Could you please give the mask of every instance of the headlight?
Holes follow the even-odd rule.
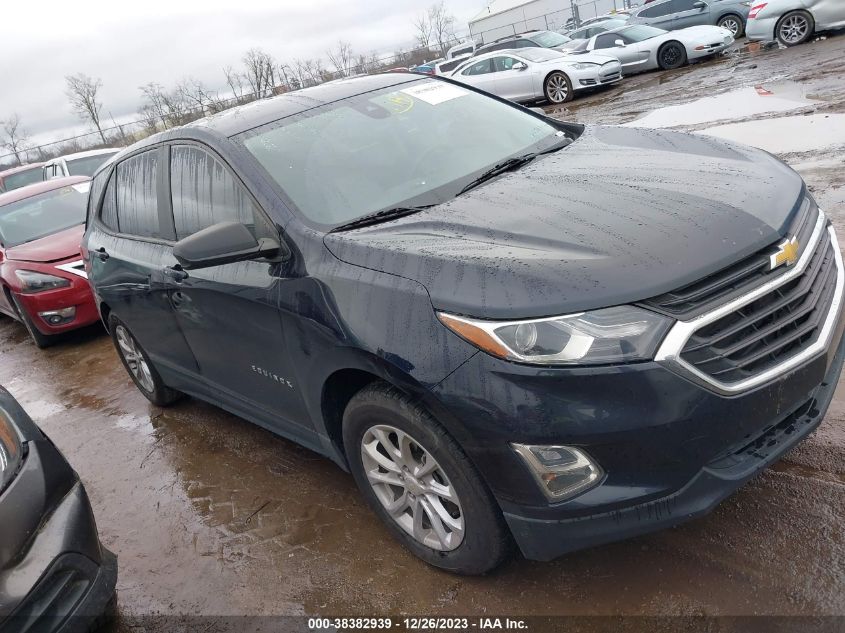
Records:
[[[553,365],[589,365],[619,363],[652,359],[658,345],[671,325],[672,320],[646,310],[630,306],[620,306],[564,316],[518,321],[488,321],[437,313],[441,322],[458,335],[493,356],[525,363]]]
[[[587,70],[599,67],[599,64],[586,62],[579,62],[572,65],[575,69],[582,70]]]
[[[16,270],[15,273],[22,285],[21,292],[26,293],[35,293],[70,286],[70,281],[60,277],[34,271],[24,270]]]
[[[0,410],[0,493],[4,490],[8,483],[13,479],[17,472],[22,461],[22,447],[16,431],[4,413]]]

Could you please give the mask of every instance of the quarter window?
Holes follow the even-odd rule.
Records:
[[[113,174],[109,179],[103,199],[100,216],[101,222],[112,231],[119,232],[120,229],[118,221],[115,190],[115,177]]]
[[[172,146],[171,151],[171,188],[173,212],[177,239],[182,239],[200,230],[221,222],[236,222],[246,225],[257,238],[268,234],[268,225],[244,188],[221,162],[204,150],[193,146]]]
[[[128,158],[117,165],[117,178],[116,191],[119,232],[140,237],[161,238],[157,199],[158,191],[157,182],[158,150],[153,150]]]

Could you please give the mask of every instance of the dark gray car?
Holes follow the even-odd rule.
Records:
[[[716,25],[728,29],[736,39],[745,33],[745,27],[752,2],[745,0],[658,0],[633,10],[628,20],[628,24],[646,24],[668,30],[673,30],[700,25]]]

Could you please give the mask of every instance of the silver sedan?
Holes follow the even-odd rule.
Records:
[[[734,41],[732,34],[725,28],[708,25],[695,26],[672,31],[668,31],[647,25],[637,24],[614,29],[594,36],[588,40],[581,40],[569,45],[575,51],[598,52],[615,56],[619,59],[626,75],[647,70],[678,68],[693,60],[713,55],[729,47]]]
[[[589,53],[565,53],[543,48],[521,48],[496,51],[470,59],[452,73],[451,78],[507,99],[519,102],[546,100],[552,103],[561,103],[571,100],[577,91],[618,82],[623,77],[620,61],[612,55]]]

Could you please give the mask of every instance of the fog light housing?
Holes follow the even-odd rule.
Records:
[[[52,326],[58,326],[70,322],[75,318],[76,310],[77,309],[73,306],[66,308],[40,312],[38,314],[46,323]]]
[[[511,443],[512,448],[520,455],[539,484],[546,497],[553,501],[562,501],[584,492],[600,483],[604,471],[586,453],[575,447],[552,445],[530,445]]]

